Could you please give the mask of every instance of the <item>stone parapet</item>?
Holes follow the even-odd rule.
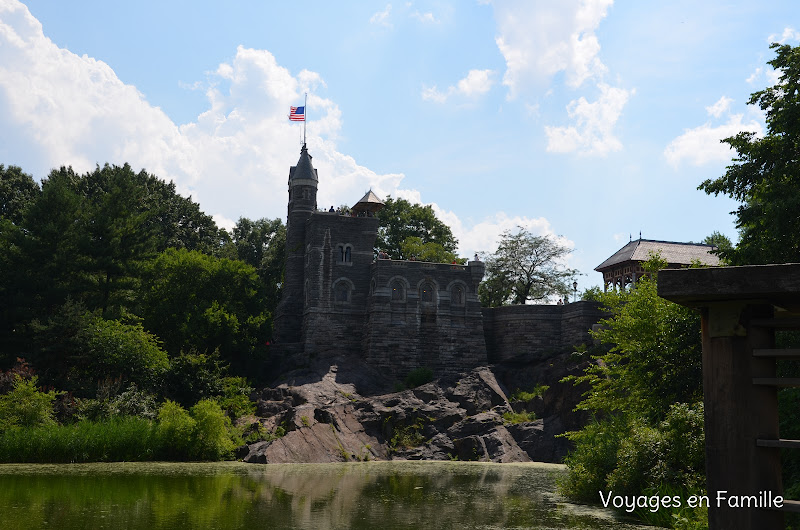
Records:
[[[582,344],[591,343],[589,329],[607,314],[600,310],[600,303],[581,301],[564,305],[519,305],[490,308],[482,308],[483,320],[488,358],[490,362],[500,362],[517,357],[536,358],[543,359],[557,352]]]

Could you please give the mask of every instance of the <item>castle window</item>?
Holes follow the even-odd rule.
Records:
[[[420,287],[420,300],[424,303],[434,303],[434,292],[433,285],[429,282],[424,282]]]
[[[452,288],[451,295],[451,305],[455,305],[457,306],[464,305],[465,301],[464,293],[464,289],[461,285],[457,285]]]
[[[403,301],[405,298],[405,290],[403,285],[400,282],[396,281],[391,284],[391,301]]]
[[[340,282],[335,288],[334,293],[336,302],[343,302],[345,303],[350,301],[350,290],[348,285],[344,282]]]
[[[352,249],[351,245],[338,244],[336,256],[339,263],[352,263]]]

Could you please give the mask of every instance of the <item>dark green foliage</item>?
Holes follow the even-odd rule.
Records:
[[[119,379],[121,384],[133,383],[144,389],[155,389],[160,387],[169,365],[169,359],[160,346],[157,338],[137,323],[131,324],[113,320],[107,320],[89,313],[79,305],[68,302],[43,324],[36,321],[31,326],[36,335],[35,349],[30,353],[33,365],[42,367],[41,374],[43,381],[60,389],[71,391],[82,397],[90,397],[96,394],[98,384],[105,379]]]
[[[22,220],[24,210],[37,198],[40,192],[40,188],[31,176],[23,172],[20,167],[12,166],[5,168],[3,164],[0,164],[0,219],[5,218],[15,225],[19,225]]]
[[[433,372],[430,368],[424,367],[420,367],[411,371],[404,380],[405,388],[414,388],[433,381]]]
[[[271,317],[265,310],[260,281],[254,268],[240,261],[213,257],[195,251],[168,249],[147,265],[143,276],[138,313],[144,318],[144,325],[163,341],[165,349],[173,356],[192,349],[202,352],[218,350],[238,366],[242,366],[253,352],[269,339],[271,330]]]
[[[756,105],[765,112],[767,131],[762,138],[751,132],[742,132],[723,140],[738,153],[724,176],[704,181],[699,187],[707,193],[728,195],[741,203],[734,213],[740,238],[736,248],[721,249],[720,255],[733,265],[800,262],[800,162],[797,154],[800,149],[800,47],[772,44],[777,56],[769,62],[780,75],[776,85],[751,94],[748,104]]]
[[[529,301],[540,302],[545,301],[552,295],[560,296],[573,290],[567,284],[576,272],[563,266],[562,261],[571,251],[553,238],[545,236],[536,236],[519,226],[517,233],[504,232],[495,254],[485,254],[486,276],[479,289],[482,306],[493,307],[512,304],[524,304]]]
[[[222,394],[215,399],[232,420],[255,412],[256,408],[256,404],[250,400],[250,395],[253,390],[244,377],[224,377],[222,381],[223,390]]]
[[[224,390],[223,379],[227,374],[227,368],[221,360],[217,351],[210,354],[191,351],[172,358],[169,371],[166,376],[166,396],[171,399],[183,405],[188,406],[200,399],[221,395]]]
[[[658,297],[655,279],[643,278],[632,292],[622,295],[614,293],[607,296],[607,308],[614,316],[601,321],[603,328],[594,334],[604,343],[612,345],[611,351],[596,357],[598,361],[587,368],[584,375],[568,378],[578,383],[587,381],[591,387],[578,408],[602,414],[631,413],[651,421],[659,421],[674,402],[692,403],[702,398],[702,376],[700,322],[698,313]]]
[[[254,221],[241,217],[233,228],[231,241],[235,252],[233,256],[221,256],[235,258],[248,264],[255,268],[265,291],[264,295],[266,306],[272,312],[279,302],[281,294],[280,289],[284,274],[286,229],[280,219],[269,220],[261,219]]]
[[[384,206],[377,214],[380,221],[376,243],[376,250],[382,250],[388,253],[392,259],[408,259],[412,256],[406,253],[413,248],[406,240],[413,237],[420,238],[422,245],[433,243],[440,246],[442,251],[448,253],[455,253],[459,241],[453,236],[451,229],[438,218],[430,205],[412,204],[404,199],[394,199],[388,196],[384,202]]]
[[[581,430],[565,434],[574,444],[574,449],[565,460],[570,472],[561,489],[570,497],[598,503],[598,491],[624,495],[663,494],[670,492],[700,492],[704,487],[704,449],[700,322],[697,313],[657,297],[655,277],[642,279],[632,291],[624,293],[601,293],[593,291],[589,296],[603,301],[613,316],[602,321],[603,328],[594,335],[611,348],[607,352],[593,356],[595,360],[581,376],[572,376],[565,379],[578,383],[589,383],[589,389],[577,408],[592,412],[593,420]],[[664,510],[659,521],[690,528],[704,512],[687,510],[672,511]],[[652,272],[663,264],[656,256],[644,268]]]

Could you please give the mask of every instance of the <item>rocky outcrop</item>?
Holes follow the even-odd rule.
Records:
[[[409,390],[388,393],[384,389],[392,383],[373,373],[366,377],[353,359],[339,358],[287,376],[281,385],[260,391],[256,396],[258,421],[271,433],[281,427],[285,435],[274,440],[256,442],[240,448],[238,457],[252,463],[327,462],[397,459],[420,460],[444,460],[451,459],[499,462],[560,461],[568,448],[568,441],[554,436],[574,427],[573,408],[577,402],[571,384],[564,388],[568,395],[561,398],[549,390],[541,397],[526,403],[509,401],[509,388],[520,388],[519,371],[508,367],[479,367],[456,378],[435,381]],[[548,365],[550,382],[555,382],[568,372],[569,356]],[[533,416],[520,414],[533,412],[541,418],[530,421]]]

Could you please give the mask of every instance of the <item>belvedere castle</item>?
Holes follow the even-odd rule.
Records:
[[[350,215],[318,210],[316,198],[319,178],[307,148],[303,145],[298,163],[289,170],[286,248],[286,267],[281,299],[274,317],[276,348],[282,355],[301,359],[334,354],[357,354],[389,376],[403,377],[415,368],[428,367],[437,375],[455,374],[477,366],[520,357],[543,359],[556,352],[590,340],[588,331],[602,315],[595,303],[581,302],[559,306],[531,305],[481,309],[477,290],[486,269],[481,261],[471,261],[465,265],[386,259],[376,259],[374,248],[379,222],[375,214],[383,203],[370,191],[353,207]]]

